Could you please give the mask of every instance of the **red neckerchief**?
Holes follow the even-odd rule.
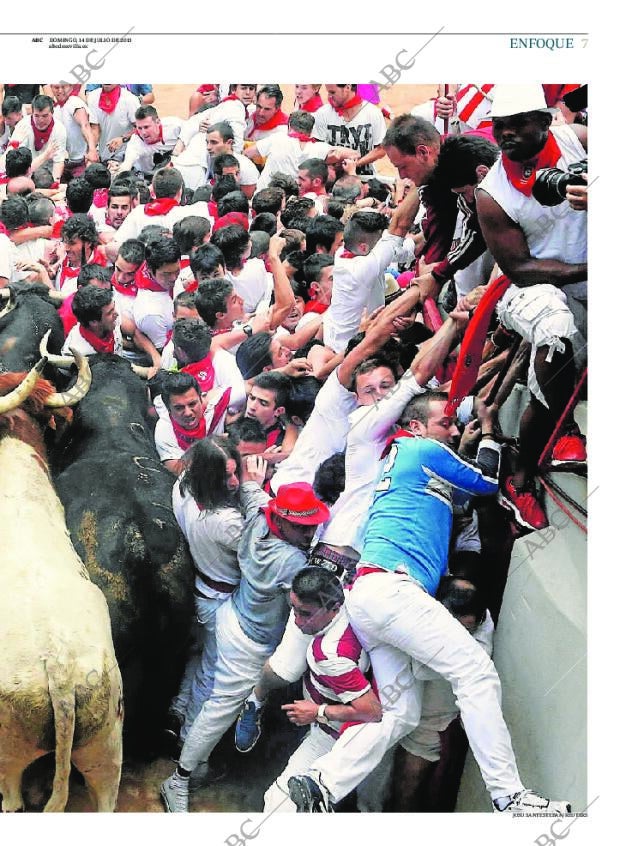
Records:
[[[173,289],[168,289],[160,285],[150,271],[145,261],[138,269],[135,276],[135,284],[139,290],[147,290],[160,293],[167,293],[172,299],[173,293]]]
[[[198,283],[196,279],[192,278],[186,282],[185,286],[185,291],[189,293],[193,293],[198,290]]]
[[[95,189],[93,197],[93,205],[98,208],[102,208],[107,206],[108,194],[108,188],[99,188]]]
[[[156,199],[145,204],[144,209],[145,216],[153,216],[166,215],[173,208],[179,205],[179,201],[173,198],[162,198],[160,199]]]
[[[179,446],[185,451],[194,443],[205,438],[207,434],[206,421],[203,414],[196,428],[189,430],[182,427],[171,416],[170,418],[173,430]]]
[[[114,332],[110,331],[104,338],[100,338],[81,324],[79,326],[79,333],[98,353],[114,353],[115,341]]]
[[[31,125],[34,136],[34,145],[35,151],[39,151],[48,143],[54,127],[54,119],[52,118],[48,127],[44,130],[39,130],[34,123],[34,119],[31,115]]]
[[[64,100],[60,99],[60,97],[56,98],[55,103],[55,105],[58,105],[61,109],[64,105],[73,94],[73,89]]]
[[[281,444],[284,437],[285,431],[282,425],[278,421],[276,424],[266,431],[266,444],[267,448]]]
[[[218,424],[226,413],[229,405],[232,389],[229,387],[224,390],[214,409],[212,418],[208,433],[209,435],[213,434]]]
[[[114,272],[111,278],[111,283],[114,289],[121,294],[128,296],[133,297],[137,296],[138,288],[135,281],[130,283],[126,285],[120,283],[116,278],[116,274]]]
[[[340,107],[336,107],[335,105],[331,104],[333,108],[339,116],[343,116],[345,112],[358,106],[364,103],[363,99],[358,95],[356,94]]]
[[[190,374],[199,382],[201,393],[206,393],[213,387],[215,379],[215,372],[210,353],[199,361],[188,364],[181,368],[181,372]]]
[[[355,254],[350,251],[346,249],[344,249],[341,253],[339,257],[347,259],[356,258],[356,254]]]
[[[251,118],[252,127],[248,135],[249,139],[257,131],[268,131],[276,128],[280,126],[288,124],[288,116],[279,108],[270,119],[261,125],[256,125],[256,114],[253,114]]]
[[[490,320],[497,303],[512,283],[504,274],[492,282],[482,297],[466,329],[452,380],[445,412],[452,415],[460,403],[470,392],[475,384],[482,359],[482,353]]]
[[[118,84],[115,88],[108,92],[101,91],[99,98],[98,105],[101,110],[108,114],[113,113],[119,101],[122,89]]]
[[[562,154],[553,133],[549,131],[546,143],[537,156],[527,162],[515,162],[509,159],[506,154],[502,152],[502,164],[510,182],[519,192],[530,197],[535,182],[537,169],[555,167]]]
[[[303,133],[295,131],[289,131],[288,133],[289,137],[298,139],[300,142],[305,143],[309,142],[314,143],[318,140]]]
[[[246,117],[247,119],[247,114],[248,108],[243,102],[236,94],[232,94],[227,96],[220,101],[220,104],[229,101],[236,101],[240,102],[243,106],[245,111]]]
[[[66,257],[62,263],[59,283],[59,287],[61,291],[66,280],[76,278],[79,274],[82,266],[73,267],[68,264],[68,257]],[[107,266],[107,259],[98,246],[94,251],[86,263],[87,265],[96,264],[103,267]]]
[[[280,531],[276,525],[273,519],[272,504],[276,501],[273,499],[268,503],[262,507],[270,533],[276,537],[281,540],[285,540],[282,535]]]
[[[388,436],[384,449],[381,455],[382,460],[387,456],[391,448],[393,443],[397,438],[406,437],[410,438],[415,437],[411,431],[400,428],[397,431]]]
[[[219,217],[217,209],[217,204],[213,201],[208,201],[207,205],[208,205],[209,214],[210,214],[215,223]]]
[[[298,107],[301,111],[310,112],[312,113],[318,110],[323,104],[322,99],[319,94],[315,94],[304,104]]]
[[[304,314],[312,313],[321,314],[325,312],[329,306],[325,303],[321,303],[315,300],[313,300],[306,303],[304,307]]]

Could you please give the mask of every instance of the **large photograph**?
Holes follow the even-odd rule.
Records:
[[[0,84],[0,791],[2,811],[291,813],[492,812],[513,816],[573,817],[588,806],[586,752],[587,307],[588,93],[586,84],[431,83],[427,84],[109,84],[105,83]]]

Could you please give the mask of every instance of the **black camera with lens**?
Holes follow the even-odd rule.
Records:
[[[568,165],[567,171],[556,168],[544,168],[537,172],[535,181],[532,191],[532,195],[541,205],[548,206],[558,205],[566,199],[566,193],[568,185],[577,185],[584,186],[588,184],[583,174],[587,172],[587,159]]]

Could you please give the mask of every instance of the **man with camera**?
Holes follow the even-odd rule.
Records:
[[[487,245],[511,284],[498,303],[496,312],[504,325],[520,334],[532,347],[528,380],[531,397],[520,424],[520,448],[514,475],[506,480],[501,503],[512,511],[518,523],[526,529],[540,530],[548,525],[544,510],[537,500],[533,481],[540,456],[572,393],[575,379],[574,355],[580,351],[579,335],[572,309],[585,313],[587,286],[586,188],[584,183],[586,128],[577,124],[551,127],[553,109],[547,108],[542,85],[497,85],[491,113],[494,135],[502,154],[476,191],[478,217]],[[552,453],[552,466],[586,462],[585,443],[569,413]]]

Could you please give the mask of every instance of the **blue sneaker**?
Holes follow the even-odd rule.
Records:
[[[307,775],[291,776],[288,781],[288,791],[291,799],[297,807],[297,813],[333,813],[334,809],[330,794],[322,783],[316,781]]]
[[[235,744],[236,748],[239,752],[246,753],[252,750],[260,738],[262,729],[262,708],[257,708],[255,703],[246,701],[240,714],[236,721],[235,732]]]

